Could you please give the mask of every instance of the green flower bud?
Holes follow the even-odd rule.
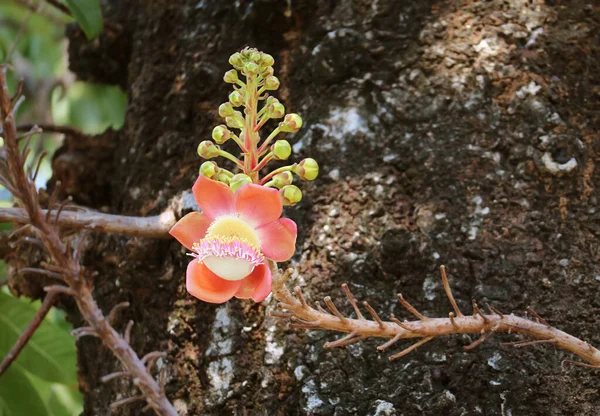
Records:
[[[229,101],[234,107],[238,107],[244,104],[244,97],[237,91],[233,91],[229,96]]]
[[[274,59],[270,54],[264,53],[263,52],[260,62],[263,66],[272,66],[274,63]]]
[[[216,179],[217,175],[219,174],[219,170],[220,170],[218,166],[215,162],[207,161],[202,164],[199,171],[200,174],[210,179]]]
[[[231,179],[230,183],[230,187],[233,192],[235,192],[244,185],[252,183],[252,179],[247,175],[243,174],[235,174]]]
[[[270,118],[280,118],[284,116],[285,112],[285,107],[281,103],[277,101],[277,102],[270,105],[269,106],[267,110],[266,115]]]
[[[280,82],[278,78],[274,76],[267,76],[265,80],[265,86],[266,90],[276,90],[280,87]]]
[[[205,159],[211,159],[217,157],[219,153],[220,148],[211,141],[207,140],[200,143],[197,150],[199,156]]]
[[[229,61],[230,64],[237,69],[241,69],[244,65],[244,61],[242,55],[238,51],[230,56]]]
[[[242,73],[247,76],[251,76],[256,74],[259,72],[259,68],[257,64],[253,62],[249,62],[244,65],[244,66],[242,70]]]
[[[233,84],[237,82],[239,78],[238,77],[238,72],[235,70],[234,69],[227,71],[224,75],[223,80],[227,83],[231,83]]]
[[[272,66],[267,66],[269,67],[264,68],[261,73],[265,78],[274,74],[274,70]]]
[[[219,106],[219,115],[224,118],[229,117],[233,115],[235,111],[233,108],[232,104],[228,102],[229,103],[224,103]]]
[[[236,128],[240,129],[244,127],[244,119],[241,112],[237,111],[235,111],[233,115],[225,118],[226,123],[228,127],[232,128]]]
[[[227,129],[225,125],[219,125],[214,128],[212,132],[212,137],[214,141],[218,144],[222,144],[229,140],[231,137],[231,132]]]
[[[302,126],[302,119],[298,114],[292,113],[285,116],[284,121],[279,124],[279,126],[282,132],[297,132]]]
[[[224,173],[219,173],[216,178],[217,181],[224,183],[228,185],[230,184],[231,178],[231,177]]]
[[[275,159],[278,160],[287,160],[290,155],[292,150],[290,144],[285,140],[278,140],[271,146],[271,150]]]
[[[261,60],[263,54],[262,53],[255,50],[250,53],[249,58],[251,61],[258,64]]]
[[[315,159],[310,158],[306,158],[294,167],[293,171],[302,179],[311,181],[317,178],[319,172],[319,168],[318,164]]]
[[[282,199],[283,205],[292,206],[296,205],[297,203],[301,201],[302,197],[302,192],[297,186],[293,185],[285,185],[280,191],[280,195]]]
[[[293,175],[290,171],[286,171],[278,174],[274,176],[271,180],[276,188],[280,189],[286,186],[287,185],[291,185],[293,181]]]

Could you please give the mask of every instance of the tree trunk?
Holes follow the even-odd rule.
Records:
[[[297,252],[290,264],[301,274],[293,283],[302,286],[311,302],[330,294],[340,309],[349,312],[338,286],[346,281],[358,299],[366,300],[384,316],[407,317],[395,300],[399,291],[427,316],[445,316],[451,310],[439,281],[437,267],[446,264],[457,300],[463,311],[470,310],[471,298],[519,315],[530,305],[553,325],[599,346],[600,302],[598,183],[596,134],[600,112],[598,9],[588,0],[445,1],[343,0],[299,1],[139,0],[106,4],[105,16],[124,29],[88,44],[78,30],[69,30],[71,68],[83,79],[123,85],[129,96],[125,127],[94,139],[103,144],[101,156],[96,145],[63,148],[63,152],[76,152],[80,178],[70,189],[75,199],[122,215],[156,215],[194,182],[201,162],[194,149],[220,121],[216,107],[227,99],[228,86],[221,81],[230,55],[248,45],[274,55],[282,86],[277,95],[289,110],[301,114],[305,127],[291,137],[296,162],[307,155],[319,161],[322,174],[315,182],[303,183],[304,200],[285,212],[299,224]],[[372,340],[332,351],[322,348],[338,334],[291,330],[267,314],[277,303],[234,300],[220,306],[199,302],[185,291],[184,275],[188,258],[179,243],[95,234],[83,263],[96,276],[95,295],[106,312],[122,300],[132,303],[119,317],[121,328],[133,318],[132,344],[141,355],[162,348],[169,356],[158,364],[168,368],[167,394],[181,414],[356,415],[593,415],[600,406],[600,377],[592,370],[560,367],[562,361],[573,357],[546,344],[519,349],[500,348],[499,343],[521,339],[513,335],[495,335],[469,353],[462,349],[476,339],[461,335],[438,339],[391,363]],[[120,368],[112,355],[95,338],[79,341],[80,386],[85,395],[85,415],[108,415],[110,403],[137,391],[129,380],[100,383],[100,377]],[[140,415],[143,403],[121,407],[117,414]]]

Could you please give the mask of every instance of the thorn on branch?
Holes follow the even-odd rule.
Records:
[[[309,308],[309,307],[306,301],[303,296],[301,289],[299,286],[295,286],[297,287],[294,287],[294,293],[295,293],[303,308]]]
[[[527,312],[537,319],[538,321],[539,322],[548,327],[550,327],[549,323],[543,318],[530,306],[527,307]]]
[[[113,411],[122,406],[127,404],[136,402],[141,401],[145,401],[145,399],[143,395],[138,395],[136,396],[130,397],[116,401],[110,404],[110,407]]]
[[[329,311],[328,313],[321,305],[319,301],[315,301],[315,305],[316,305],[318,311],[324,314],[325,314],[329,315]]]
[[[292,316],[291,319],[294,323],[292,323],[288,326],[291,328],[304,329],[314,329],[318,328],[317,324],[301,319],[296,316]]]
[[[401,328],[406,330],[410,332],[413,332],[417,333],[417,331],[415,331],[407,326],[403,323],[397,318],[396,318],[394,314],[391,314],[390,317],[391,320],[397,325]]]
[[[357,336],[357,332],[351,332],[351,333],[335,341],[324,344],[324,348],[328,349],[331,348],[341,347],[353,344],[354,343],[358,342],[365,338],[364,336]]]
[[[397,297],[401,304],[412,314],[419,319],[423,321],[427,321],[429,319],[423,315],[419,312],[403,297],[401,293],[397,293]]]
[[[446,273],[445,267],[443,264],[440,268],[440,272],[444,289],[457,317],[463,317],[464,315],[460,310],[456,302],[452,293]]]
[[[19,274],[23,274],[30,273],[40,274],[54,279],[61,280],[62,280],[62,275],[51,271],[37,268],[22,268],[19,270]]]
[[[75,337],[78,340],[83,337],[88,336],[100,337],[100,336],[96,330],[91,327],[87,326],[83,327],[77,328],[71,331],[71,335]]]
[[[557,342],[556,339],[552,338],[553,339],[531,340],[519,341],[513,342],[501,343],[500,346],[505,347],[513,347],[518,348],[539,344],[545,344],[547,343],[554,344]]]
[[[72,289],[66,286],[58,285],[51,285],[43,288],[44,291],[48,293],[58,293],[67,295],[71,296],[75,296],[76,292]]]
[[[430,341],[434,338],[434,336],[431,336],[424,338],[402,351],[389,357],[389,360],[392,361],[400,358],[408,354],[420,346]]]
[[[504,315],[497,309],[493,307],[487,303],[486,302],[486,307],[489,309],[492,314],[496,314],[497,315],[502,319],[504,318]]]
[[[472,305],[474,313],[480,316],[486,324],[489,322],[489,319],[486,317],[478,306],[475,300],[473,298],[472,303]]]
[[[449,319],[454,329],[458,331],[459,327],[455,320],[455,317],[453,312],[450,312],[449,315]]]
[[[374,321],[378,324],[381,329],[385,329],[387,327],[386,326],[376,312],[369,304],[367,301],[363,301],[363,305],[367,310],[372,317]]]
[[[126,343],[129,344],[130,344],[131,331],[133,327],[134,323],[134,321],[132,320],[130,320],[127,325],[124,332],[124,338]]]
[[[463,350],[467,352],[472,350],[484,342],[487,337],[488,333],[487,332],[483,332],[483,333],[479,339],[467,346],[463,347]]]
[[[349,302],[352,306],[356,314],[358,319],[363,320],[365,319],[357,305],[356,301],[351,292],[347,284],[343,282],[342,286],[341,286]]]
[[[393,338],[385,343],[377,347],[377,350],[382,351],[383,351],[388,348],[394,344],[400,339],[401,339],[401,334],[399,333]]]
[[[323,300],[326,305],[333,315],[335,315],[340,321],[345,322],[347,321],[347,318],[342,315],[336,307],[331,298],[332,297],[326,296]]]
[[[125,377],[129,377],[131,376],[128,372],[122,371],[118,371],[106,375],[100,378],[101,383],[106,383],[114,379]]]
[[[573,365],[575,366],[593,369],[600,369],[600,365],[595,365],[581,362],[569,360],[564,360],[562,363],[563,369],[565,364]]]
[[[130,306],[129,302],[121,302],[114,306],[110,312],[108,316],[108,320],[111,325],[113,325],[116,319],[116,316],[119,311],[126,308]]]

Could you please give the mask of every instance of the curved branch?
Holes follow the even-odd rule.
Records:
[[[587,362],[593,367],[600,367],[600,351],[588,343],[553,327],[537,316],[539,322],[512,315],[501,314],[495,310],[493,314],[485,315],[474,302],[474,314],[470,316],[455,316],[451,312],[448,318],[425,318],[405,301],[401,303],[410,312],[420,318],[418,320],[401,322],[397,321],[381,321],[371,308],[366,308],[374,318],[373,322],[360,316],[356,319],[340,317],[335,314],[312,308],[303,298],[299,286],[294,289],[297,298],[292,295],[284,283],[294,271],[290,268],[284,273],[278,271],[275,263],[269,262],[273,275],[273,294],[280,303],[279,307],[291,313],[292,326],[313,330],[322,329],[352,334],[351,339],[366,338],[370,337],[392,339],[379,347],[384,350],[400,339],[413,338],[422,338],[419,342],[401,352],[391,356],[391,360],[402,357],[423,343],[438,336],[458,334],[482,334],[482,338],[466,348],[472,349],[484,341],[487,335],[495,332],[516,333],[528,335],[541,343],[551,343],[575,354]],[[346,337],[330,344],[326,347],[348,345]],[[342,288],[354,308],[355,301],[347,287]],[[447,296],[453,300],[449,287],[445,284]],[[529,341],[522,345],[532,345]],[[451,302],[456,309],[455,303]]]

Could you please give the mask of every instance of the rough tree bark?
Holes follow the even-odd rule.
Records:
[[[394,297],[399,291],[424,313],[443,317],[450,310],[438,281],[437,266],[446,263],[459,305],[466,310],[472,298],[488,302],[504,312],[523,312],[529,305],[557,327],[597,345],[600,303],[598,183],[596,134],[600,111],[598,9],[590,0],[395,1],[391,0],[252,1],[184,0],[178,2],[138,0],[126,2],[108,1],[105,16],[124,29],[119,35],[88,43],[77,29],[69,29],[71,67],[81,79],[122,85],[130,97],[125,126],[85,144],[71,142],[57,155],[55,178],[67,183],[75,200],[116,214],[149,215],[159,214],[175,196],[192,185],[200,163],[194,149],[220,121],[216,109],[227,97],[227,86],[221,81],[230,54],[249,44],[273,55],[282,85],[279,95],[287,108],[302,115],[306,125],[292,139],[296,158],[312,156],[322,165],[322,177],[304,187],[304,201],[286,213],[299,223],[298,251],[290,265],[300,270],[298,282],[313,301],[326,294],[341,299],[340,283],[347,282],[357,298],[365,299],[384,315],[403,314]],[[198,302],[185,292],[183,275],[188,259],[177,242],[92,234],[84,265],[97,274],[95,294],[106,310],[122,300],[133,305],[121,315],[122,325],[134,318],[133,344],[141,354],[164,348],[170,380],[166,392],[181,414],[450,415],[592,415],[600,405],[600,376],[591,370],[561,368],[561,361],[571,356],[546,344],[517,350],[499,348],[499,339],[515,340],[514,336],[491,337],[471,353],[461,349],[474,340],[466,336],[437,340],[392,364],[368,341],[335,351],[322,349],[335,335],[288,330],[267,314],[274,302],[233,301],[219,307]],[[114,358],[94,338],[79,341],[80,386],[85,395],[85,415],[107,415],[109,404],[135,390],[127,380],[101,384],[100,377],[118,369]],[[119,409],[122,415],[140,415],[141,404]]]

